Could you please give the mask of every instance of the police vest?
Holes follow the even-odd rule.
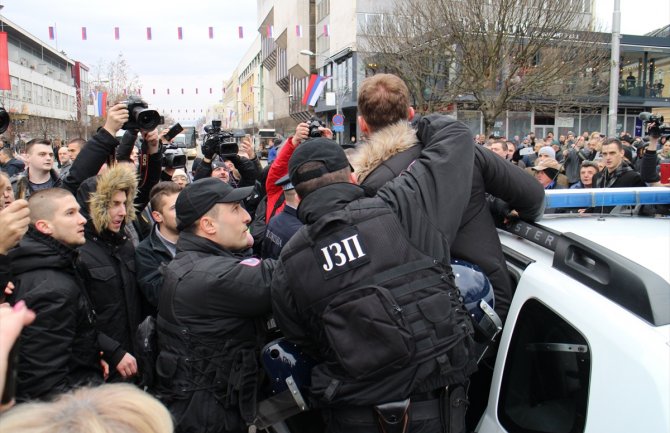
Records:
[[[305,320],[323,362],[313,370],[311,391],[319,398],[329,402],[340,401],[350,404],[366,404],[389,401],[389,389],[398,388],[398,398],[406,398],[410,393],[436,389],[447,384],[463,382],[474,368],[470,322],[448,266],[418,250],[409,240],[397,217],[380,199],[365,199],[350,203],[345,209],[325,215],[315,223],[302,228],[285,248],[282,258],[286,272],[287,284],[293,295],[300,318]]]

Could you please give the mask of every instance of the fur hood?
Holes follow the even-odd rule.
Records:
[[[368,175],[374,171],[378,166],[392,157],[418,144],[418,139],[416,135],[416,131],[409,125],[407,121],[402,121],[381,129],[370,136],[367,141],[357,146],[356,150],[352,155],[350,161],[353,167],[359,183],[362,184]]]
[[[125,191],[127,196],[126,201],[126,208],[127,214],[125,218],[125,225],[136,219],[134,203],[137,192],[138,181],[133,167],[127,164],[117,164],[99,176],[87,179],[80,187],[77,195],[77,199],[82,209],[87,209],[88,213],[87,217],[91,220],[96,232],[100,234],[105,230],[110,222],[108,210],[113,195],[117,190]]]

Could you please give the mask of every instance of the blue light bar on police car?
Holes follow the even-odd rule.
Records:
[[[585,208],[605,206],[628,206],[645,205],[670,204],[670,187],[652,187],[646,188],[614,188],[549,190],[545,191],[545,208]]]

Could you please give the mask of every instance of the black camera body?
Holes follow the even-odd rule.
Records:
[[[129,114],[129,119],[122,127],[123,130],[136,129],[144,131],[151,131],[164,122],[163,118],[156,110],[148,109],[148,104],[138,96],[130,95],[127,100],[122,102],[127,105],[127,107]]]
[[[325,123],[320,120],[320,119],[316,117],[311,117],[308,124],[309,128],[309,131],[308,138],[318,138],[322,136],[322,132],[320,130],[319,132],[319,127],[325,127]]]
[[[670,127],[663,125],[664,121],[664,117],[661,115],[655,114],[648,112],[641,112],[638,117],[646,124],[649,123],[655,123],[656,126],[649,128],[648,133],[650,137],[658,138],[662,135],[670,135]]]
[[[187,164],[187,158],[183,150],[174,145],[164,145],[161,149],[161,163],[162,167],[167,168],[185,168]]]
[[[4,133],[8,128],[10,123],[10,119],[9,114],[5,109],[4,107],[0,107],[0,134]]]
[[[206,134],[203,143],[203,154],[207,154],[210,149],[212,154],[217,154],[223,158],[230,157],[235,155],[239,152],[238,139],[245,136],[244,130],[228,131],[221,129],[221,121],[217,120],[212,120],[212,124],[204,127]]]

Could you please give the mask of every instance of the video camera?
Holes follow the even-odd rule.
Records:
[[[148,104],[139,97],[132,95],[125,101],[121,102],[126,104],[129,114],[129,119],[122,127],[123,130],[136,129],[144,131],[151,131],[164,122],[163,118],[156,110],[148,109]]]
[[[647,112],[641,112],[638,117],[646,124],[649,123],[655,123],[656,126],[649,128],[648,133],[650,137],[658,138],[662,135],[670,135],[670,127],[663,125],[664,121],[664,117],[662,115],[654,114]]]
[[[167,168],[185,168],[187,163],[187,158],[183,150],[177,146],[171,144],[169,145],[163,145],[161,149],[161,163],[162,167]]]
[[[318,118],[314,116],[310,118],[308,126],[309,128],[309,132],[308,137],[311,138],[318,138],[322,136],[322,132],[320,130],[319,132],[319,127],[324,127],[326,126],[324,122],[323,122]]]
[[[221,130],[221,120],[212,120],[212,124],[204,127],[206,134],[202,146],[202,150],[203,154],[211,153],[212,154],[217,154],[223,158],[237,155],[239,149],[238,140],[246,135],[243,130],[230,130],[232,131]]]

